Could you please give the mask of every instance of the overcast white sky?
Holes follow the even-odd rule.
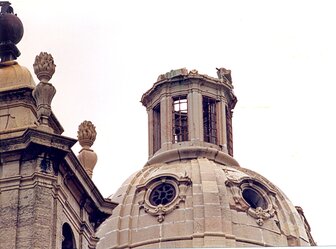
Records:
[[[249,168],[265,176],[283,190],[295,205],[302,206],[312,229],[312,234],[319,245],[336,245],[335,226],[336,222],[335,205],[335,152],[336,130],[335,111],[336,103],[335,92],[336,78],[334,68],[336,64],[336,19],[334,1],[172,1],[72,1],[12,0],[12,6],[24,24],[26,34],[18,46],[22,54],[18,61],[33,72],[32,65],[35,57],[41,50],[53,54],[57,66],[55,74],[51,81],[58,90],[52,104],[54,112],[65,129],[64,135],[76,138],[78,125],[84,120],[91,120],[97,127],[97,139],[93,147],[99,157],[93,179],[105,198],[115,192],[126,178],[145,164],[147,159],[147,112],[139,101],[143,93],[150,88],[160,74],[179,68],[197,69],[201,73],[216,76],[216,67],[225,67],[231,69],[235,90],[238,100],[234,115],[234,155],[242,167]],[[77,144],[73,150],[77,154],[80,148]]]

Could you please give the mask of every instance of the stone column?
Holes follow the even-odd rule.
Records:
[[[172,106],[172,100],[170,95],[165,95],[167,96],[163,96],[160,103],[161,107],[161,147],[164,151],[165,150],[171,149],[173,136],[172,131],[173,128],[172,123],[172,111],[173,113]]]
[[[197,86],[197,88],[192,90],[187,96],[188,100],[188,120],[189,138],[188,140],[192,142],[195,145],[199,145],[202,140],[203,142],[203,118],[202,99],[202,95],[199,91]]]
[[[153,138],[154,134],[153,127],[154,129],[153,120],[153,109],[151,108],[147,108],[148,120],[148,152],[149,158],[153,156],[154,152]]]
[[[218,103],[217,101],[216,108],[217,118],[216,122],[218,127],[217,128],[218,133],[217,135],[219,140],[218,143],[221,148],[221,150],[227,153],[228,152],[227,147],[227,133],[226,128],[227,130],[226,117],[226,104],[224,99],[222,97]]]

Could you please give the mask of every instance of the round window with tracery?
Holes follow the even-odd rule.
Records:
[[[176,190],[174,186],[172,184],[168,183],[161,183],[152,190],[149,197],[149,200],[152,205],[157,206],[161,204],[162,205],[166,205],[173,201],[176,195]]]

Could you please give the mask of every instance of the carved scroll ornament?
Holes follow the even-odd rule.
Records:
[[[152,179],[145,184],[138,187],[138,192],[145,191],[143,200],[139,202],[140,208],[141,209],[143,208],[145,212],[153,216],[156,216],[159,223],[163,223],[165,216],[172,212],[177,208],[178,208],[181,202],[185,202],[186,196],[186,192],[191,183],[191,179],[187,176],[183,176],[179,177],[168,175],[170,176],[156,176],[155,179]],[[166,204],[153,205],[150,201],[150,196],[154,188],[158,186],[163,183],[171,184],[175,189],[176,195],[172,201]]]
[[[229,188],[231,192],[232,196],[232,200],[230,202],[230,208],[239,211],[245,212],[252,217],[256,219],[256,223],[260,226],[264,225],[265,220],[272,218],[276,212],[276,206],[272,203],[270,195],[275,195],[275,192],[264,185],[258,181],[249,177],[245,175],[240,178],[228,171],[224,170],[225,174],[226,172],[227,179],[225,183]],[[247,202],[243,196],[243,191],[249,189],[259,194],[261,198],[265,200],[264,207],[259,206],[253,207]]]

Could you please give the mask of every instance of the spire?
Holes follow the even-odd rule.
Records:
[[[89,176],[92,178],[93,170],[96,164],[97,160],[97,155],[91,148],[96,138],[96,131],[95,127],[92,123],[91,121],[84,121],[79,125],[78,132],[78,140],[82,148],[79,153],[78,158],[82,165],[85,169]]]
[[[23,36],[24,28],[23,30],[23,25],[21,21],[14,12],[10,2],[6,1],[0,1],[0,8],[1,6],[0,15],[0,64],[3,64],[4,62],[11,61],[15,60],[19,55],[20,57],[20,52],[16,46]]]

